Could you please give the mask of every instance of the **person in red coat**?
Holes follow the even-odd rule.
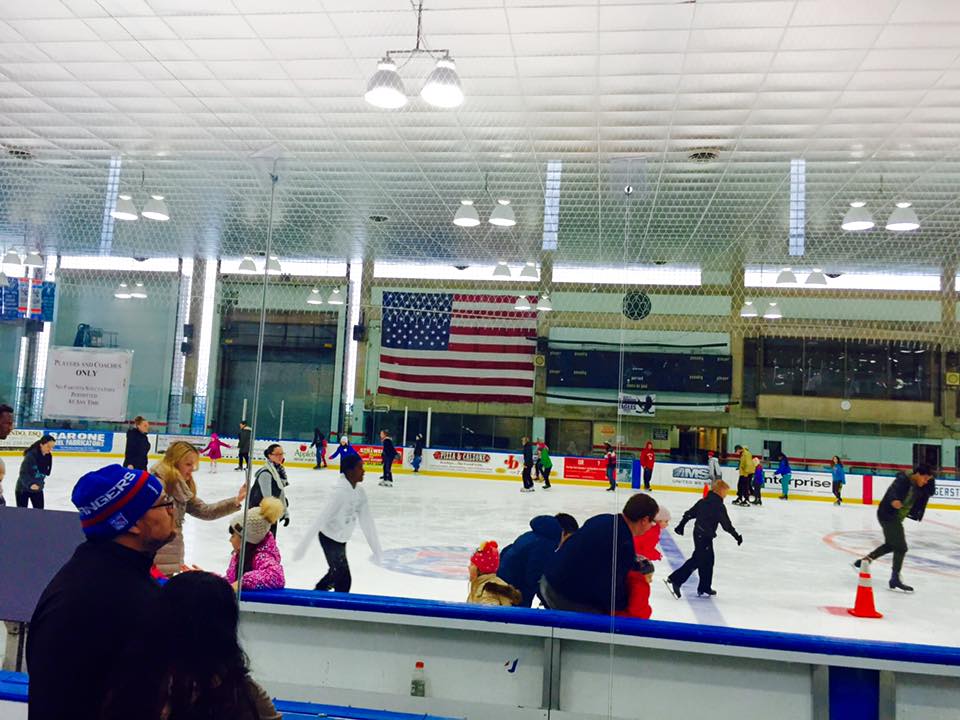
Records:
[[[654,449],[651,441],[647,441],[639,456],[641,466],[643,470],[643,477],[644,489],[648,491],[651,489],[651,481],[656,458]]]
[[[650,591],[654,570],[653,564],[648,560],[640,558],[636,568],[628,572],[626,581],[628,596],[628,604],[624,611],[617,612],[617,616],[623,616],[644,619],[649,619],[653,613],[650,604]]]
[[[638,558],[645,558],[651,561],[658,561],[662,559],[662,555],[657,548],[660,540],[661,531],[669,526],[671,515],[670,511],[666,508],[661,506],[655,518],[655,522],[648,531],[638,536],[634,536],[634,544],[636,553]]]

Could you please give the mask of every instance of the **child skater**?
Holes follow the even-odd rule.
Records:
[[[753,481],[753,487],[754,499],[752,502],[753,505],[762,505],[762,489],[765,483],[765,479],[762,459],[757,457],[754,458],[755,466]]]
[[[248,510],[245,521],[243,513],[239,513],[231,519],[229,528],[230,540],[233,550],[226,576],[227,581],[231,583],[236,591],[239,587],[244,590],[269,589],[282,589],[285,585],[285,578],[279,550],[270,529],[284,514],[284,506],[280,499],[273,497],[265,497],[259,506]],[[238,573],[238,566],[241,544],[246,541],[243,562],[243,571]],[[238,583],[238,574],[241,579]]]
[[[694,553],[684,564],[665,579],[668,590],[678,600],[681,596],[680,589],[696,568],[699,576],[698,595],[716,596],[716,592],[712,587],[714,560],[713,540],[719,525],[737,541],[738,547],[744,540],[731,523],[723,502],[730,487],[722,479],[712,484],[710,493],[687,511],[675,530],[677,534],[682,535],[685,524],[691,520],[695,520],[694,535]]]
[[[625,610],[616,612],[617,615],[642,619],[649,619],[653,613],[649,602],[651,585],[654,572],[654,565],[649,559],[638,557],[637,566],[629,571],[626,578],[628,597],[628,603]]]
[[[222,457],[221,448],[229,448],[233,447],[220,440],[217,433],[213,432],[207,445],[200,453],[207,455],[211,462],[210,473],[217,473],[218,461]]]
[[[634,537],[634,547],[638,558],[644,558],[651,561],[658,561],[662,559],[662,555],[657,549],[660,539],[661,531],[667,528],[671,519],[671,512],[665,507],[661,505],[655,517],[655,523],[651,526],[649,530],[641,535]]]

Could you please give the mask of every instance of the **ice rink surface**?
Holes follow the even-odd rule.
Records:
[[[684,537],[665,531],[651,599],[654,619],[856,638],[960,646],[960,634],[953,597],[960,588],[960,511],[928,510],[922,523],[906,521],[909,550],[903,580],[917,589],[912,595],[888,591],[889,557],[874,564],[874,585],[877,608],[886,616],[879,620],[856,619],[838,611],[853,604],[858,577],[850,562],[882,541],[874,507],[766,498],[762,507],[736,508],[727,498],[728,513],[745,542],[741,548],[723,531],[716,541],[715,599],[696,598],[696,574],[684,587],[684,597],[678,601],[668,593],[661,580],[692,551],[691,523]],[[592,487],[556,484],[551,490],[520,494],[520,482],[396,474],[394,488],[378,487],[378,467],[369,468],[364,482],[385,554],[384,565],[376,565],[359,528],[348,546],[354,592],[456,601],[466,598],[466,562],[473,548],[484,540],[495,539],[502,549],[527,528],[534,515],[568,512],[581,522],[598,513],[618,512],[633,490],[606,493],[602,484]],[[337,469],[319,470],[288,468],[291,525],[278,531],[288,587],[311,588],[327,569],[318,543],[312,543],[304,560],[292,562],[293,551],[313,522],[338,475]],[[206,523],[188,516],[184,530],[188,561],[218,574],[226,571],[230,550],[226,519]],[[111,460],[55,456],[53,473],[46,486],[46,504],[49,509],[73,509],[68,496],[78,476]],[[210,502],[234,495],[243,477],[224,461],[215,475],[206,461],[196,475],[200,498]],[[688,492],[653,490],[654,498],[671,510],[675,523],[698,496]],[[16,476],[15,459],[7,457],[8,479]],[[6,482],[7,500],[13,502],[13,482]]]

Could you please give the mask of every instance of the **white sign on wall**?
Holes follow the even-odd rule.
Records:
[[[655,416],[656,410],[656,394],[629,394],[620,392],[619,397],[618,415],[645,416]]]
[[[132,365],[133,351],[94,348],[50,347],[49,351],[44,396],[44,416],[51,418],[74,418],[122,421],[126,419],[127,403]]]

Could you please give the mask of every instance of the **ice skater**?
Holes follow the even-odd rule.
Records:
[[[707,452],[708,462],[708,475],[710,482],[722,479],[722,469],[714,451],[711,450]]]
[[[364,475],[363,459],[357,454],[347,454],[341,461],[341,477],[337,478],[332,494],[325,508],[295,552],[295,560],[302,559],[314,536],[318,537],[328,565],[328,571],[316,584],[314,589],[320,591],[349,592],[352,585],[352,578],[347,557],[346,548],[355,528],[359,524],[374,555],[375,562],[379,563],[382,557],[382,551],[366,494],[361,485]]]
[[[539,443],[539,452],[538,463],[540,470],[540,474],[543,480],[543,490],[551,489],[550,476],[553,465],[549,452],[549,446],[545,443]]]
[[[661,532],[668,527],[671,519],[671,512],[665,507],[661,505],[655,517],[655,524],[646,532],[634,538],[634,544],[636,553],[638,558],[645,558],[651,561],[658,561],[662,559],[662,555],[657,547],[660,542]]]
[[[753,479],[753,489],[754,499],[752,502],[753,505],[762,505],[762,489],[765,483],[764,469],[762,459],[754,456],[755,469]]]
[[[859,569],[864,560],[873,561],[889,553],[893,552],[893,564],[889,587],[892,591],[897,589],[907,592],[913,592],[914,588],[903,583],[900,575],[905,556],[908,550],[903,523],[905,518],[922,521],[928,500],[935,494],[935,483],[932,469],[927,464],[920,464],[915,468],[910,476],[903,472],[898,473],[881,500],[877,513],[877,518],[883,532],[884,543],[862,558],[854,562],[855,567]]]
[[[606,474],[609,485],[606,491],[616,491],[617,487],[616,477],[617,465],[617,456],[610,442],[604,442],[605,452],[604,457],[606,461]]]
[[[231,448],[231,446],[221,440],[216,432],[213,432],[207,445],[200,452],[201,455],[207,455],[211,462],[210,472],[216,474],[218,470],[218,462],[222,455],[221,448]]]
[[[393,487],[392,465],[398,454],[396,448],[389,431],[385,430],[381,430],[380,435],[382,450],[381,454],[383,471],[382,481],[378,485],[386,487]]]
[[[734,450],[739,452],[739,476],[737,488],[737,496],[735,500],[732,504],[744,507],[749,506],[749,498],[754,470],[753,457],[749,450],[746,446],[741,446],[737,445]]]
[[[671,594],[678,599],[681,597],[681,588],[696,568],[699,576],[697,595],[713,596],[717,594],[712,585],[715,558],[713,544],[719,525],[737,541],[738,546],[742,544],[743,538],[732,525],[723,502],[730,487],[722,479],[712,483],[711,492],[687,511],[674,531],[681,536],[686,523],[695,519],[694,534],[694,551],[692,556],[680,567],[664,580]]]
[[[522,439],[522,455],[523,459],[522,476],[523,487],[521,488],[521,492],[534,492],[534,483],[531,474],[534,462],[533,453],[533,445],[528,437],[524,436]]]
[[[24,450],[15,492],[16,506],[22,508],[28,507],[28,502],[34,509],[44,509],[44,490],[46,479],[51,475],[53,458],[52,451],[56,444],[56,440],[51,434],[45,434]]]
[[[313,469],[321,469],[327,467],[326,454],[328,443],[325,433],[320,427],[315,427],[314,432],[313,439],[310,447],[316,449],[316,464]]]
[[[250,465],[250,456],[252,441],[252,429],[245,421],[241,421],[239,426],[238,441],[238,465],[234,471],[242,471],[244,468],[244,461],[249,469]]]
[[[639,459],[642,469],[642,473],[644,490],[651,491],[651,482],[656,458],[652,441],[647,441],[640,453]]]
[[[418,433],[415,439],[413,449],[413,455],[411,463],[413,468],[413,473],[418,473],[422,462],[422,457],[425,444],[424,441],[423,435]]]
[[[780,482],[782,493],[779,499],[788,500],[789,488],[792,477],[792,470],[788,458],[782,452],[779,456],[779,464],[774,476]]]
[[[348,437],[345,435],[340,438],[338,447],[330,457],[331,460],[341,457],[340,466],[341,475],[344,471],[344,467],[343,462],[345,458],[351,455],[358,455],[358,453],[350,443]]]
[[[837,498],[833,505],[838,506],[842,504],[842,490],[845,483],[845,469],[839,457],[835,455],[831,460],[832,488],[833,495]]]

